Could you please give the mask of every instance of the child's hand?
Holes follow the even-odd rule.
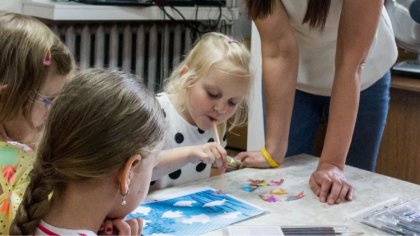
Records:
[[[141,218],[137,218],[126,221],[123,219],[115,219],[111,220],[109,219],[105,220],[99,232],[98,231],[98,235],[141,235],[142,227],[143,227],[143,223]]]
[[[202,162],[208,164],[210,164],[215,163],[219,170],[223,170],[223,171],[227,168],[227,164],[226,160],[227,154],[226,150],[220,145],[214,142],[210,142],[202,145],[192,146],[190,152],[189,156],[189,160],[191,163],[195,163]]]

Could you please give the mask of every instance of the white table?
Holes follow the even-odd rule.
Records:
[[[344,203],[337,205],[329,205],[325,203],[321,203],[318,199],[312,192],[308,183],[309,178],[317,164],[318,158],[307,155],[300,155],[288,158],[283,166],[277,169],[258,169],[248,168],[228,173],[224,175],[225,183],[225,192],[247,201],[267,210],[268,213],[258,217],[238,223],[237,225],[270,225],[287,226],[308,225],[312,226],[333,225],[344,225],[349,226],[352,231],[363,232],[367,235],[378,234],[384,235],[384,233],[373,228],[360,223],[350,218],[367,210],[399,198],[408,200],[420,197],[420,185],[415,184],[348,166],[345,167],[345,174],[347,178],[355,188],[355,192],[353,201]],[[281,187],[290,192],[297,192],[304,191],[306,196],[301,199],[289,202],[275,203],[271,203],[263,201],[256,195],[242,190],[241,186],[246,184],[248,179],[265,179],[266,181],[279,179],[284,177],[285,181]],[[182,191],[197,187],[209,186],[218,189],[220,186],[221,176],[216,176],[211,178],[201,180],[184,185],[174,187],[156,191],[149,195],[149,198],[160,197],[166,194]],[[227,229],[223,229],[211,232],[205,235],[228,235]]]

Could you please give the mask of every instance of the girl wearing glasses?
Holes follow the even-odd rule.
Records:
[[[74,60],[69,51],[56,35],[45,25],[32,17],[13,13],[0,12],[0,43],[1,47],[0,54],[0,168],[2,172],[0,176],[0,220],[0,232],[8,235],[8,227],[29,180],[27,176],[32,166],[34,157],[33,149],[34,149],[48,111],[48,107],[56,96],[60,93],[68,76],[74,67]]]

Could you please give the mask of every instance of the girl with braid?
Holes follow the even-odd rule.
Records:
[[[132,77],[121,72],[92,69],[78,73],[66,86],[51,108],[37,152],[34,168],[30,173],[30,181],[10,230],[10,234],[61,235],[96,235],[97,233],[128,234],[138,234],[142,223],[138,220],[126,222],[122,219],[138,206],[147,193],[153,168],[156,164],[156,153],[160,148],[164,137],[163,116],[158,104],[153,95],[139,82]],[[111,220],[115,231],[100,232],[101,226],[107,219]]]

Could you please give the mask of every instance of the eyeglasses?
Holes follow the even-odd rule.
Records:
[[[51,105],[52,105],[54,98],[39,97],[36,99],[41,102],[48,107]]]
[[[35,101],[42,102],[40,103],[44,104],[47,109],[50,108],[54,101],[56,97],[55,96],[53,97],[47,97],[42,95],[38,93],[36,93],[35,96]]]

